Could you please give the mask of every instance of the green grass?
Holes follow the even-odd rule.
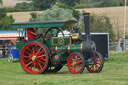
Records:
[[[0,59],[0,85],[128,85],[128,53],[110,53],[109,60],[105,62],[104,67],[102,72],[98,73],[89,73],[85,68],[85,71],[81,74],[73,74],[69,72],[67,67],[66,66],[61,70],[57,73],[49,73],[34,75],[25,73],[21,67],[19,62],[13,63],[8,63],[6,59]]]

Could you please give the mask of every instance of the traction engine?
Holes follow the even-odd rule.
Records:
[[[80,33],[79,30],[74,28],[73,33],[72,31],[72,36],[65,36],[62,30],[60,27],[68,25],[68,26],[73,24],[74,22],[76,25],[76,21],[72,21],[68,22],[59,21],[51,22],[53,21],[48,22],[24,23],[16,23],[12,24],[12,28],[18,28],[18,26],[21,27],[26,28],[31,27],[48,28],[48,29],[43,36],[39,37],[41,38],[28,42],[30,41],[23,41],[20,39],[17,40],[17,47],[20,51],[20,59],[21,65],[26,72],[32,74],[36,74],[48,72],[57,72],[62,69],[62,67],[66,64],[70,72],[75,74],[83,72],[85,68],[90,72],[94,73],[95,72],[99,72],[102,70],[104,63],[104,61],[102,56],[98,51],[97,53],[96,48],[95,41],[94,43],[91,39],[89,23],[89,18],[90,14],[89,13],[85,13],[84,15],[83,13],[84,18],[85,28],[86,37],[83,38]],[[58,35],[60,32],[62,35],[60,38]]]

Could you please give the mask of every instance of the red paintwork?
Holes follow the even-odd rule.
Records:
[[[47,66],[48,62],[48,58],[47,53],[45,49],[42,45],[41,45],[37,43],[33,42],[31,43],[30,43],[23,48],[20,58],[21,62],[21,64],[24,70],[29,73],[34,74],[42,73],[45,69]],[[34,61],[32,60],[32,56],[36,56],[35,60]],[[33,49],[30,49],[31,48]]]
[[[19,37],[0,37],[0,39],[17,39]]]
[[[82,59],[80,55],[76,53],[72,53],[69,57],[67,61],[67,66],[68,64],[69,71],[75,74],[79,73],[82,69],[82,63],[85,63],[81,61],[83,60]],[[76,63],[74,66],[73,63]]]
[[[34,40],[35,36],[30,32],[32,32],[36,33],[35,32],[33,29],[29,28],[25,31],[27,31],[27,36],[28,40]]]
[[[56,59],[60,58],[56,55],[55,58]]]

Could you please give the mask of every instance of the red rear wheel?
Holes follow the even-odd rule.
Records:
[[[86,66],[87,70],[92,73],[99,72],[102,70],[104,63],[104,61],[102,55],[99,53],[97,51],[95,57],[92,57],[91,59],[94,63],[94,64]]]
[[[79,53],[75,52],[71,54],[68,58],[67,63],[69,71],[75,74],[80,73],[82,73],[84,71],[85,63],[84,57]]]
[[[27,44],[23,49],[21,53],[20,59],[21,65],[26,72],[29,73],[34,74],[43,73],[45,70],[48,64],[48,53],[46,49],[46,46],[44,44],[36,43],[38,42],[34,42]]]

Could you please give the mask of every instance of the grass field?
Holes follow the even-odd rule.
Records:
[[[71,74],[66,66],[61,70],[57,73],[48,73],[36,75],[29,74],[25,73],[21,67],[19,62],[12,63],[8,63],[6,59],[0,59],[0,85],[128,85],[128,53],[110,53],[109,60],[105,62],[103,70],[101,73],[89,73],[85,68],[85,71],[81,74]]]

